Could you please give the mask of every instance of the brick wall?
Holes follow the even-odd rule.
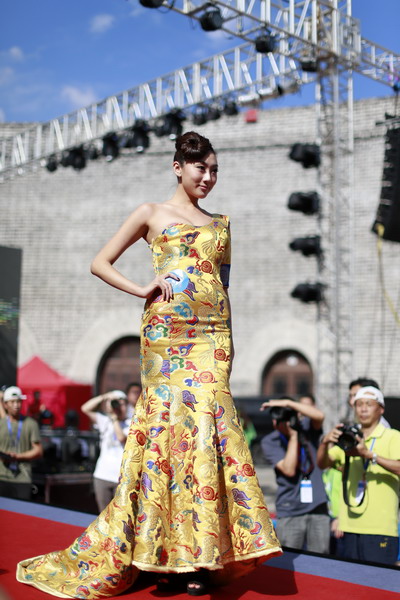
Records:
[[[169,140],[152,138],[151,147],[145,155],[129,154],[110,163],[101,160],[91,162],[81,173],[60,167],[54,174],[41,169],[0,185],[1,205],[1,245],[23,247],[23,273],[19,359],[20,364],[36,353],[61,372],[78,380],[93,383],[101,355],[111,343],[123,335],[139,334],[142,300],[118,292],[91,275],[88,269],[92,258],[134,208],[144,201],[162,202],[174,193],[175,181],[171,169],[173,145]],[[316,232],[315,219],[287,210],[286,205],[290,192],[316,189],[316,171],[303,169],[287,157],[292,142],[315,140],[315,108],[309,107],[261,110],[257,124],[245,124],[243,116],[226,117],[197,129],[210,138],[219,153],[220,170],[219,183],[204,205],[209,211],[229,214],[232,222],[233,258],[231,289],[236,357],[232,377],[232,389],[235,394],[258,394],[263,367],[275,352],[288,348],[302,352],[315,368],[316,360],[316,308],[291,299],[290,292],[297,282],[316,278],[316,261],[291,251],[287,245],[293,238]],[[355,376],[367,374],[381,381],[386,394],[398,395],[400,390],[400,371],[398,367],[399,329],[388,309],[383,305],[377,266],[376,237],[370,231],[378,204],[381,180],[384,130],[375,125],[392,107],[393,99],[360,100],[355,106],[355,291]],[[140,241],[117,262],[117,268],[140,284],[148,281],[152,275],[150,252],[145,242]],[[385,242],[383,246],[385,277],[388,291],[398,305],[400,244]]]

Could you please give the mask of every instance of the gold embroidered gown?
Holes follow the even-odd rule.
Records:
[[[123,455],[120,480],[115,496],[109,505],[78,539],[67,549],[23,561],[18,565],[17,579],[56,596],[91,599],[114,596],[131,586],[140,570],[159,572],[190,572],[203,567],[210,570],[212,582],[219,584],[245,573],[267,558],[281,552],[258,482],[229,389],[231,342],[229,304],[227,293],[230,257],[229,219],[224,216],[214,214],[211,223],[200,227],[179,223],[168,226],[150,245],[155,273],[173,272],[180,280],[171,280],[175,295],[169,303],[157,296],[146,302],[141,329],[141,364],[143,392],[136,409]]]

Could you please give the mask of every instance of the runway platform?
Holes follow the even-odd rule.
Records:
[[[394,600],[399,598],[400,584],[400,569],[349,562],[286,550],[282,557],[272,559],[256,569],[252,574],[235,581],[228,586],[214,590],[209,595],[203,596],[204,600],[257,600],[269,598],[273,599],[314,600],[372,600]],[[32,503],[0,498],[0,600],[45,600],[51,596],[15,581],[16,563],[25,558],[67,547],[93,519],[92,515]],[[151,573],[142,579],[131,590],[119,596],[125,600],[154,600],[171,597],[157,592]],[[188,600],[192,597],[184,593],[172,596],[181,600]]]

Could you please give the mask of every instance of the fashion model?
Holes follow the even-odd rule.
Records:
[[[92,272],[107,283],[127,293],[146,299],[141,328],[141,362],[142,394],[138,401],[123,454],[120,478],[115,497],[100,515],[69,548],[21,562],[18,567],[17,579],[58,597],[94,599],[113,596],[129,588],[141,571],[154,572],[159,591],[172,592],[183,585],[190,595],[205,594],[209,586],[222,584],[246,573],[267,558],[281,553],[229,388],[229,379],[233,355],[228,288],[230,260],[230,233],[228,217],[208,212],[198,204],[207,197],[217,182],[217,158],[209,140],[194,132],[188,132],[177,139],[173,167],[178,183],[173,197],[165,202],[140,204],[92,262]],[[147,285],[139,285],[123,276],[113,265],[125,250],[142,238],[149,244],[156,277]]]

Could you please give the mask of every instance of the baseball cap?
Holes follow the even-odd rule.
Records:
[[[385,405],[384,398],[382,392],[378,388],[371,386],[367,386],[359,389],[356,394],[354,401],[355,403],[358,399],[365,398],[370,398],[376,400],[383,408]]]
[[[15,386],[10,386],[5,390],[3,398],[3,402],[20,399],[22,400],[26,399],[26,395],[22,395],[22,391],[19,387]]]

